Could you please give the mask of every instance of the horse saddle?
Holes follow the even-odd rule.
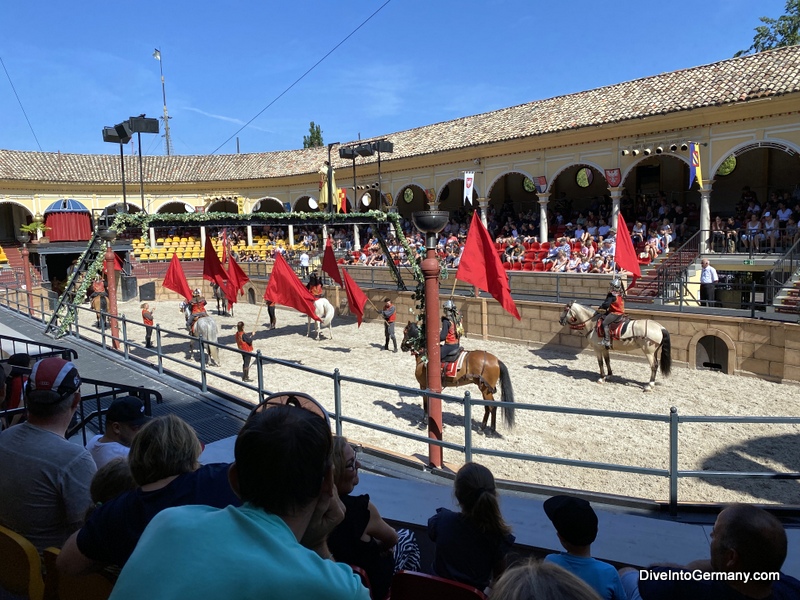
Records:
[[[443,376],[452,378],[456,376],[458,372],[463,365],[467,352],[463,348],[459,348],[457,356],[453,352],[440,360],[442,360],[441,366]]]
[[[622,335],[626,332],[631,320],[630,318],[626,316],[610,325],[610,340],[620,340]],[[605,329],[603,325],[603,319],[598,319],[596,326],[597,335],[602,338],[605,336]]]

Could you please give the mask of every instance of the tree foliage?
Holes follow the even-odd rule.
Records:
[[[303,137],[303,147],[305,148],[322,147],[324,144],[320,125],[317,125],[311,120],[309,130],[309,135]]]
[[[755,28],[756,34],[753,39],[753,43],[749,49],[739,51],[733,56],[737,57],[745,54],[756,53],[775,48],[800,44],[800,0],[787,0],[785,7],[785,14],[776,19],[765,17],[758,19],[764,24]]]

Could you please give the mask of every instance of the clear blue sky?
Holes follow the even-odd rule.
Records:
[[[155,47],[161,48],[174,153],[199,154],[236,152],[236,135],[243,153],[301,148],[311,120],[321,125],[325,142],[344,142],[389,133],[492,110],[722,60],[750,46],[760,16],[779,17],[786,0],[675,0],[664,2],[571,0],[562,2],[523,0],[390,0],[373,18],[241,132],[235,133],[384,4],[384,0],[263,2],[234,0],[185,2],[141,0],[134,2],[5,1],[0,8],[0,55],[10,78],[0,68],[0,149],[39,150],[12,88],[16,90],[43,151],[110,155],[116,148],[102,141],[102,128],[143,112],[153,118],[163,114],[159,64],[152,56]],[[146,135],[142,143],[144,154],[164,154],[162,136]]]

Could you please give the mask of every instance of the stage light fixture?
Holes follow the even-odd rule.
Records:
[[[651,153],[652,155],[652,150],[649,148],[644,148],[643,153],[645,154],[643,155],[649,156]]]
[[[678,145],[674,143],[670,145],[670,151],[672,152],[676,152],[678,149]]]
[[[680,147],[681,150],[683,151],[687,151],[689,147],[687,143],[685,142],[683,142]]]
[[[371,144],[361,144],[355,148],[355,153],[360,156],[365,157],[372,156],[375,151]]]
[[[659,146],[655,148],[655,153],[658,154],[662,154],[663,152],[664,151],[662,146]]]
[[[630,151],[626,149],[624,149],[621,151],[621,155],[624,156],[628,156],[630,153]]]
[[[640,154],[640,150],[638,149],[633,149],[631,152],[632,156],[637,156]]]

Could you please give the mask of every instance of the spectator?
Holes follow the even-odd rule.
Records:
[[[60,547],[71,533],[78,529],[90,504],[89,486],[96,469],[94,460],[86,449],[65,439],[67,428],[80,402],[80,377],[74,363],[58,358],[46,358],[34,364],[24,392],[27,408],[27,422],[0,432],[0,523],[27,538],[40,552],[50,545]]]
[[[204,506],[184,506],[168,509],[153,519],[121,574],[111,595],[114,600],[157,598],[161,600],[250,599],[268,597],[275,600],[286,598],[369,599],[369,593],[348,565],[334,562],[326,542],[328,534],[344,517],[344,508],[336,493],[331,462],[332,440],[328,420],[309,410],[292,406],[274,406],[250,416],[238,436],[235,445],[235,463],[231,466],[230,483],[246,504],[241,507],[229,507],[222,510]]]
[[[301,270],[301,276],[306,279],[309,275],[310,259],[308,254],[304,249],[299,257]]]
[[[127,459],[118,457],[110,461],[97,470],[91,482],[90,493],[92,505],[87,512],[86,520],[93,510],[112,500],[122,493],[127,491],[134,490],[137,486],[130,469]]]
[[[384,521],[368,495],[351,495],[359,482],[358,471],[360,465],[356,449],[342,436],[334,438],[333,450],[334,479],[339,497],[345,507],[345,518],[330,534],[328,542],[329,548],[339,561],[364,568],[368,576],[374,598],[386,598],[392,577],[399,570],[419,571],[420,567],[420,550],[412,532],[407,529],[397,531]]]
[[[436,545],[433,572],[439,576],[458,581],[483,590],[505,570],[507,554],[515,541],[510,528],[503,519],[497,499],[495,480],[489,469],[471,461],[460,468],[456,476],[454,486],[455,496],[461,509],[458,513],[441,507],[428,521],[428,535]]]
[[[701,260],[700,291],[700,306],[716,306],[715,297],[715,293],[716,285],[719,280],[716,270],[709,263],[708,259],[704,258]]]
[[[552,272],[566,272],[568,261],[567,254],[561,249],[557,249],[556,258],[552,262],[548,270]]]
[[[769,243],[768,253],[774,252],[776,243],[780,236],[780,229],[778,221],[772,214],[771,212],[767,211],[764,215],[762,226],[763,226],[763,234],[765,241]]]
[[[764,581],[751,577],[756,573],[779,572],[787,553],[787,536],[781,522],[775,517],[762,509],[744,504],[733,504],[724,509],[718,516],[711,534],[710,551],[710,560],[695,561],[684,567],[652,565],[647,571],[665,575],[663,580],[650,579],[639,581],[639,571],[632,569],[621,569],[620,574],[629,599],[633,600],[736,599],[760,598],[774,600],[795,600],[800,597],[800,581],[781,572],[779,581]],[[708,572],[739,574],[727,581],[699,579],[695,577],[669,577],[668,573],[676,573],[696,570]],[[748,575],[748,581],[741,580],[744,575]]]
[[[139,487],[135,490],[124,493],[95,510],[82,528],[67,540],[58,559],[58,569],[74,575],[82,574],[100,566],[111,565],[123,566],[130,556],[145,528],[154,516],[166,508],[191,504],[201,504],[220,508],[241,503],[228,484],[229,464],[210,464],[200,467],[198,461],[202,448],[193,429],[176,415],[169,415],[150,420],[134,438],[128,458],[132,474]]]
[[[609,564],[591,557],[591,545],[597,537],[598,519],[589,502],[579,498],[565,495],[559,495],[550,498],[544,502],[544,510],[556,529],[559,540],[566,552],[558,554],[550,554],[543,560],[561,566],[581,579],[594,589],[603,600],[628,600],[616,569]]]
[[[631,231],[631,237],[634,245],[645,241],[646,233],[646,229],[644,225],[641,221],[637,219],[634,224]]]
[[[745,224],[745,232],[741,237],[745,247],[755,251],[759,251],[760,241],[764,239],[764,235],[762,232],[762,225],[757,213],[750,213],[749,221]]]
[[[568,571],[553,563],[541,562],[533,559],[525,563],[514,567],[506,571],[498,581],[491,595],[492,600],[600,600],[595,591],[580,579]]]
[[[90,439],[86,446],[99,469],[115,458],[126,458],[134,437],[139,430],[149,419],[145,414],[145,406],[139,398],[129,395],[114,399],[108,409],[105,420],[105,433],[96,435]]]

